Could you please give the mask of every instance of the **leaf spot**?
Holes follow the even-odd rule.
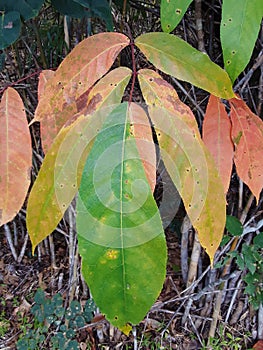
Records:
[[[176,11],[175,11],[177,15],[180,15],[182,11],[181,9],[176,9]]]
[[[238,135],[235,137],[233,139],[234,144],[238,145],[242,136],[242,131],[239,131]]]
[[[106,253],[107,258],[111,260],[113,260],[117,259],[119,252],[116,250],[110,249],[112,250],[108,250]]]
[[[8,23],[8,24],[4,26],[4,29],[12,29],[13,27],[13,22],[11,21],[9,22]]]

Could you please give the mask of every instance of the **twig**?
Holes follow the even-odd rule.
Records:
[[[194,242],[191,256],[191,260],[188,273],[187,283],[187,287],[189,287],[193,282],[196,279],[198,266],[198,262],[200,258],[201,250],[201,246],[199,241],[197,232],[195,232],[194,238]]]
[[[130,28],[127,23],[127,25],[128,35],[130,39],[131,54],[132,62],[132,81],[130,93],[129,98],[129,105],[132,101],[132,95],[134,90],[136,77],[137,75],[136,67],[135,56],[135,52],[134,43]]]
[[[234,91],[236,91],[240,89],[241,87],[241,91],[243,90],[248,83],[252,76],[255,70],[263,64],[263,50],[261,50],[258,56],[255,61],[254,65],[252,67],[244,76],[234,87]]]
[[[181,251],[180,249],[181,255],[181,266],[182,276],[184,283],[187,283],[188,267],[188,246],[189,230],[191,229],[192,225],[188,216],[189,215],[186,215],[183,221],[183,223],[181,227]]]
[[[12,87],[17,85],[22,82],[36,75],[38,75],[42,72],[42,68],[41,70],[38,70],[14,82],[10,82],[4,86],[4,87],[0,89],[0,94],[2,94],[8,87]]]
[[[133,326],[132,331],[132,332],[134,339],[134,350],[138,350],[137,334],[136,326]]]
[[[204,36],[202,22],[202,1],[200,0],[195,0],[195,11],[196,25],[196,29],[198,41],[198,50],[205,53],[206,52],[204,42]]]
[[[10,230],[8,225],[6,224],[4,224],[5,235],[12,253],[14,260],[17,261],[18,257],[17,258],[17,253],[14,245],[13,242]]]
[[[26,247],[27,246],[28,238],[29,237],[28,232],[25,237],[24,242],[19,255],[17,261],[18,263],[22,263],[21,262],[24,256]]]
[[[212,316],[213,320],[211,323],[209,333],[209,339],[214,337],[216,329],[217,323],[219,317],[221,306],[223,294],[225,287],[225,283],[223,283],[219,286],[220,291],[217,295],[215,303],[214,311]],[[251,194],[245,207],[240,216],[240,221],[243,225],[244,224],[246,217],[254,199],[254,198],[253,194]],[[232,262],[232,258],[229,258],[226,263],[225,265],[221,276],[223,277],[228,274]],[[237,237],[239,236],[235,237],[232,243],[230,248],[230,252],[235,251],[238,243],[239,237]],[[239,195],[243,195],[242,188],[241,186]],[[209,341],[211,340],[208,340],[208,349],[210,349],[209,346],[210,346]]]
[[[241,278],[238,282],[237,287],[234,291],[233,296],[232,296],[230,304],[225,318],[225,322],[227,323],[229,318],[235,301],[239,290],[240,285],[241,287],[242,280]]]
[[[263,339],[263,306],[261,302],[258,312],[258,339]]]

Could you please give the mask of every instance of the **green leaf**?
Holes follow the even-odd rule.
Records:
[[[153,63],[160,70],[177,78],[191,83],[196,86],[205,90],[216,96],[227,99],[234,97],[234,93],[232,89],[232,84],[226,72],[221,68],[210,60],[210,58],[205,54],[197,50],[178,37],[171,34],[163,33],[147,33],[136,38],[135,43],[151,63]]]
[[[107,28],[109,31],[113,31],[113,22],[111,13],[111,9],[108,1],[106,0],[72,0],[77,3],[78,3],[84,7],[87,7],[89,10],[89,14],[88,12],[89,17],[97,17],[105,21]]]
[[[82,257],[82,271],[97,305],[111,323],[118,328],[127,329],[127,323],[136,324],[141,321],[160,293],[165,278],[167,253],[164,234],[160,216],[150,188],[136,144],[131,123],[133,112],[139,109],[141,113],[145,113],[139,106],[133,103],[123,103],[116,107],[108,117],[101,131],[98,135],[85,165],[77,201],[77,216],[76,220],[80,253]]]
[[[174,30],[174,28],[178,25],[185,13],[187,9],[193,0],[179,0],[175,1],[161,0],[161,22],[162,30],[167,33],[169,33]]]
[[[2,50],[10,45],[17,40],[20,34],[21,26],[20,14],[16,11],[12,11],[10,12],[2,12],[0,19],[0,50]]]
[[[262,0],[239,0],[237,6],[237,1],[233,0],[224,0],[222,8],[222,17],[220,30],[221,42],[223,53],[225,68],[233,82],[245,68],[251,57],[252,53],[260,28],[261,21],[263,13],[263,4]]]
[[[41,7],[44,2],[44,0],[22,0],[16,1],[4,0],[0,0],[0,10],[3,10],[7,12],[11,11],[15,11],[19,12],[21,16],[24,20],[28,20],[37,16]]]
[[[263,232],[260,233],[256,236],[255,237],[253,240],[253,244],[257,247],[259,248],[263,248]]]
[[[234,236],[241,236],[241,235],[243,232],[243,227],[241,223],[237,218],[233,216],[227,215],[226,220],[226,229]]]
[[[87,156],[94,138],[97,132],[101,127],[105,119],[105,110],[113,108],[113,105],[121,101],[122,95],[131,75],[130,69],[124,67],[120,67],[112,71],[99,81],[91,91],[87,107],[86,115],[75,115],[72,120],[62,128],[53,143],[44,160],[29,197],[27,211],[27,227],[32,243],[34,252],[35,246],[45,238],[55,229],[71,202],[77,192],[78,185]]]
[[[62,14],[65,15],[75,18],[82,18],[88,14],[84,7],[77,3],[73,0],[51,0],[51,2],[55,9]]]

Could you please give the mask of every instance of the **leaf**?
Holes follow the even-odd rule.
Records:
[[[38,99],[39,101],[44,94],[45,87],[47,83],[47,81],[53,77],[55,73],[55,71],[51,70],[44,70],[40,73],[39,77],[38,90]]]
[[[161,221],[156,204],[149,186],[132,131],[130,127],[133,110],[140,109],[144,113],[142,109],[134,104],[123,103],[116,107],[108,117],[101,131],[98,135],[85,165],[78,196],[77,205],[77,227],[79,248],[82,259],[82,272],[90,288],[96,304],[114,326],[123,329],[127,329],[128,324],[136,324],[140,322],[154,302],[161,290],[165,278],[167,253],[164,234]]]
[[[155,188],[156,182],[156,154],[155,145],[153,142],[151,126],[148,117],[144,111],[135,104],[130,104],[130,122],[131,120],[130,128],[131,132],[135,138],[136,145],[145,171],[146,176],[150,186],[152,193],[153,193]]]
[[[16,11],[12,11],[8,12],[4,12],[0,13],[0,50],[2,50],[10,45],[15,42],[18,38],[20,34],[21,26],[20,14]]]
[[[251,111],[244,101],[238,98],[230,99],[231,110],[230,114],[232,125],[232,137],[235,147],[234,161],[236,166],[237,173],[241,180],[246,183],[258,201],[263,185],[263,121]]]
[[[263,248],[263,232],[261,232],[256,235],[258,236],[255,236],[253,240],[253,245],[257,248],[261,248],[259,249]]]
[[[42,134],[42,145],[46,153],[59,131],[66,121],[70,119],[78,110],[76,101],[100,78],[108,71],[117,56],[122,49],[129,44],[129,39],[122,34],[116,33],[100,33],[85,39],[75,47],[67,57],[62,62],[52,78],[48,80],[45,89],[45,95],[40,100],[36,110],[34,121],[40,121],[42,124],[41,128]]]
[[[108,0],[73,0],[73,1],[78,3],[85,7],[89,8],[89,17],[97,17],[105,21],[107,28],[109,31],[113,31],[113,22],[111,12],[111,8],[109,4]]]
[[[219,98],[212,95],[210,95],[209,101],[207,107],[206,112],[203,123],[203,140],[210,152],[213,157],[223,183],[225,195],[227,192],[229,187],[232,169],[234,151],[231,136],[231,123],[228,116],[224,105]]]
[[[22,16],[24,20],[28,20],[37,16],[40,9],[44,1],[45,0],[23,0],[15,1],[5,0],[1,0],[0,9],[6,12],[13,11],[17,11]]]
[[[86,110],[81,114],[75,115],[61,130],[55,139],[43,162],[42,166],[29,196],[27,211],[27,227],[32,243],[34,252],[36,245],[49,235],[56,227],[70,204],[76,193],[86,159],[93,141],[104,122],[107,113],[113,108],[115,104],[120,102],[125,88],[131,76],[131,72],[128,68],[120,67],[110,72],[97,83],[91,91],[89,97]]]
[[[64,1],[58,0],[51,0],[52,5],[54,6],[57,11],[64,15],[66,15],[75,18],[82,18],[86,16],[87,16],[88,12],[79,4],[72,0],[62,0]]]
[[[167,33],[169,33],[174,30],[174,28],[178,25],[185,13],[192,1],[193,0],[181,0],[173,1],[161,0],[161,22],[162,30]]]
[[[217,65],[211,61],[207,55],[195,49],[183,40],[174,35],[165,33],[147,33],[136,38],[135,43],[150,62],[154,64],[160,70],[177,78],[191,83],[207,91],[216,96],[227,99],[234,97],[234,93],[232,89],[232,84],[226,72]]]
[[[253,345],[253,349],[258,350],[263,350],[263,340],[258,340],[254,346]]]
[[[154,126],[156,132],[162,158],[166,168],[170,176],[182,198],[185,208],[194,228],[197,230],[200,243],[204,247],[210,258],[212,264],[214,255],[221,241],[225,225],[225,201],[223,187],[213,160],[201,139],[195,119],[190,109],[179,100],[176,94],[172,92],[173,88],[156,73],[149,70],[144,69],[139,71],[138,77],[142,92],[149,109],[149,114]]]
[[[14,89],[9,87],[4,93],[0,105],[0,194],[0,226],[12,220],[22,207],[27,193],[30,182],[32,153],[31,146],[31,139],[23,103],[18,93]]]
[[[238,3],[238,11],[236,1],[232,0],[223,1],[222,10],[222,17],[220,29],[220,34],[225,68],[233,83],[239,75],[244,69],[250,60],[252,53],[260,28],[263,12],[262,0],[240,0]]]
[[[226,220],[226,229],[234,236],[241,236],[243,232],[243,226],[239,220],[237,218],[233,216],[227,215]]]

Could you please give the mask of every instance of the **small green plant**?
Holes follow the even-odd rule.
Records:
[[[16,346],[18,350],[36,350],[42,347],[46,347],[49,339],[50,339],[49,348],[53,350],[60,349],[71,350],[75,350],[79,349],[79,345],[76,339],[77,332],[79,328],[90,322],[93,317],[93,311],[95,311],[95,305],[93,301],[88,299],[83,309],[78,301],[74,300],[70,303],[69,307],[66,310],[63,305],[63,299],[60,294],[55,294],[52,299],[46,298],[43,290],[39,289],[34,296],[35,303],[31,310],[31,312],[34,317],[32,329],[28,329],[18,341]]]
[[[0,314],[0,338],[2,338],[10,328],[10,323],[8,319],[7,319],[4,311],[3,310]]]
[[[263,301],[263,259],[262,255],[263,251],[263,231],[255,237],[250,245],[246,244],[247,243],[242,244],[241,250],[240,252],[236,250],[229,252],[225,258],[214,266],[218,268],[224,266],[229,259],[230,258],[234,258],[238,267],[241,271],[248,270],[242,280],[246,283],[245,292],[249,297],[249,301],[254,309],[257,310]],[[221,243],[221,247],[225,244],[230,240],[231,236],[241,236],[243,229],[242,225],[237,218],[230,216],[227,217],[226,227],[230,235],[224,236],[224,237]]]
[[[244,340],[244,336],[249,336],[247,335],[237,336],[233,335],[230,331],[225,331],[224,327],[221,324],[219,327],[219,333],[218,337],[216,337],[210,338],[209,345],[211,349],[216,350],[237,350],[242,349],[242,344]],[[203,345],[201,349],[201,350],[205,350],[207,349],[207,345]]]
[[[263,254],[262,256],[263,248],[263,232],[262,232],[255,236],[251,245],[243,244],[242,248],[240,253],[236,252],[232,252],[232,256],[236,257],[236,262],[241,271],[247,268],[248,272],[246,274],[243,279],[246,284],[245,293],[249,296],[249,300],[253,308],[257,310],[263,301]]]

